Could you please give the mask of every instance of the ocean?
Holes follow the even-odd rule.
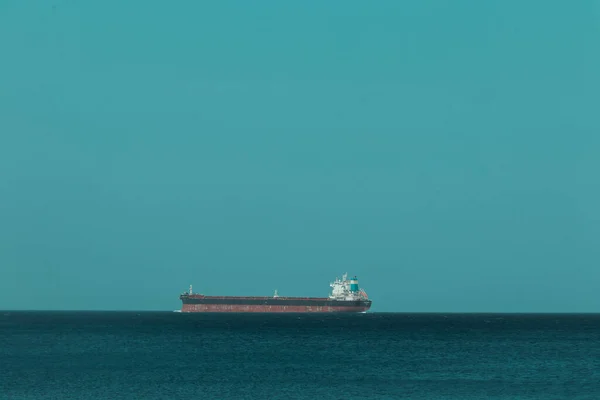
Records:
[[[311,315],[307,314],[191,314],[168,312],[0,312],[0,400],[49,399],[287,399],[363,399],[600,399],[600,315],[466,314],[412,314],[384,313]]]

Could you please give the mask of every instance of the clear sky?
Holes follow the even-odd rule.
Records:
[[[374,302],[373,311],[399,311],[600,312],[600,1],[445,0],[383,1],[153,1],[36,1],[4,0],[0,2],[0,309],[116,309],[171,310],[181,307],[177,296],[191,284],[205,294],[248,295],[327,295],[330,281],[344,272],[355,274]]]

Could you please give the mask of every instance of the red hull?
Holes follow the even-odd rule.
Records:
[[[184,312],[254,312],[259,313],[263,312],[268,313],[282,313],[289,312],[293,313],[332,312],[362,312],[367,311],[369,307],[349,307],[339,306],[335,307],[323,306],[302,306],[280,305],[241,305],[219,304],[183,304],[181,311]]]

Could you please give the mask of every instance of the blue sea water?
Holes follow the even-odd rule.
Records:
[[[188,314],[168,312],[9,312],[0,312],[0,399],[324,399],[600,399],[600,315],[401,314],[387,313],[309,315],[305,314]]]

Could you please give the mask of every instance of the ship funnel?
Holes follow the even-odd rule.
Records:
[[[358,280],[356,276],[354,276],[350,281],[350,291],[353,292],[358,292],[359,290],[358,284]]]

